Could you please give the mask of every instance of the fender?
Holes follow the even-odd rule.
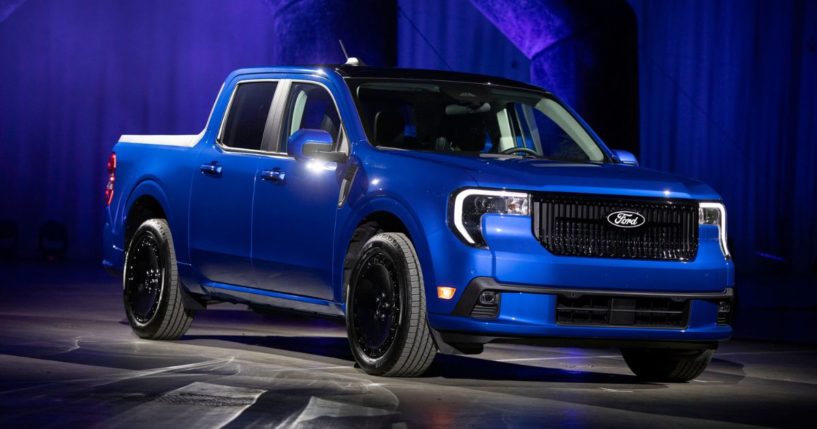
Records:
[[[335,301],[344,303],[343,265],[348,245],[357,226],[367,217],[377,212],[389,213],[399,219],[406,229],[414,246],[421,264],[424,282],[427,289],[429,284],[434,284],[433,277],[433,264],[425,232],[415,213],[408,205],[401,202],[393,195],[381,193],[369,196],[364,200],[356,203],[352,213],[343,224],[338,226],[334,260],[335,267],[341,267],[335,274]]]
[[[176,223],[173,213],[170,209],[169,201],[164,191],[157,181],[153,177],[141,178],[133,188],[127,199],[122,213],[119,232],[123,247],[127,245],[124,242],[125,225],[127,224],[128,216],[136,201],[141,197],[148,196],[156,200],[162,209],[165,215],[172,232],[176,231]],[[186,249],[187,245],[186,241],[183,243],[174,236],[174,242],[176,249],[177,260],[185,262],[189,260]]]

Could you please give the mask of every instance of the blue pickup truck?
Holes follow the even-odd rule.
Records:
[[[138,337],[152,339],[178,339],[188,330],[195,312],[214,302],[244,303],[253,308],[276,308],[345,319],[351,350],[359,366],[367,373],[386,376],[417,376],[427,369],[437,353],[480,353],[487,342],[618,347],[633,373],[646,380],[687,381],[701,374],[719,343],[730,338],[735,272],[727,246],[725,209],[718,194],[704,183],[639,167],[632,153],[610,150],[574,111],[553,94],[532,85],[493,77],[450,72],[346,66],[250,68],[229,74],[199,135],[122,135],[108,161],[109,178],[105,189],[104,266],[121,276],[127,318]]]

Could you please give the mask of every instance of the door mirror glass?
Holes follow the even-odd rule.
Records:
[[[613,151],[620,161],[624,164],[634,166],[639,166],[637,159],[634,154],[628,151],[622,150],[615,150]]]

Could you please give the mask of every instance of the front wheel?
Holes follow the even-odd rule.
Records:
[[[423,374],[431,364],[436,354],[436,348],[427,322],[425,292],[419,261],[413,246],[409,239],[402,233],[382,233],[374,236],[365,243],[351,274],[346,300],[346,320],[348,336],[352,352],[357,362],[364,371],[372,375],[413,377]]]
[[[662,349],[623,349],[622,354],[628,366],[638,377],[646,381],[669,382],[685,382],[696,378],[705,370],[712,358],[713,350],[684,350]]]
[[[162,219],[149,219],[139,226],[129,244],[126,256],[123,283],[123,293],[125,310],[132,329],[140,338],[163,340],[180,338],[188,329],[193,320],[193,311],[184,309],[181,294],[181,283],[178,276],[175,254],[171,232],[166,220]]]

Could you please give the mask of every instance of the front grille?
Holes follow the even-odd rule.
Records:
[[[639,298],[590,295],[575,297],[561,296],[557,297],[556,319],[558,324],[567,325],[602,326],[622,326],[668,328],[683,328],[687,326],[689,311],[689,300],[675,300],[668,298],[638,297]]]
[[[681,200],[663,200],[594,196],[581,196],[550,194],[536,194],[532,201],[534,234],[546,249],[555,255],[639,259],[688,261],[696,257],[698,245],[698,206],[696,202]],[[606,218],[611,214],[618,211],[636,212],[644,217],[644,225],[633,228],[622,228],[611,225]]]

